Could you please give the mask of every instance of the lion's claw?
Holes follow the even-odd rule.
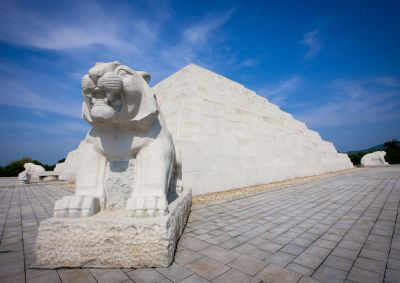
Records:
[[[127,204],[127,216],[136,217],[148,217],[163,216],[168,214],[168,205],[167,201],[163,198],[156,196],[135,196],[137,197],[132,197],[128,199]]]
[[[74,196],[65,196],[61,199],[56,202],[54,208],[54,217],[66,217],[75,218],[92,216],[100,210],[98,198],[86,196],[72,195]]]

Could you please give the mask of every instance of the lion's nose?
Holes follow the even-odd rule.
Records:
[[[104,72],[101,70],[96,70],[91,69],[88,73],[90,78],[94,81],[95,85],[97,83],[98,79],[104,75]]]

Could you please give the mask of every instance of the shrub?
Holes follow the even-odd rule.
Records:
[[[355,165],[360,165],[361,159],[366,153],[367,152],[360,152],[356,153],[348,154],[349,157],[353,164],[353,165],[357,166]]]
[[[25,163],[32,162],[32,159],[29,157],[23,157],[22,159],[18,160],[11,161],[10,163],[3,167],[2,166],[2,170],[0,172],[0,176],[3,177],[18,176],[19,173],[25,170],[23,166]]]
[[[388,162],[391,164],[400,164],[400,142],[395,139],[393,140],[391,140],[384,143],[386,153],[387,153],[385,158],[387,162]]]

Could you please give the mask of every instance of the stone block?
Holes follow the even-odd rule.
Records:
[[[34,249],[33,268],[48,268],[71,267],[98,268],[167,267],[172,263],[177,242],[183,232],[191,207],[191,191],[184,190],[175,200],[169,204],[169,215],[150,218],[131,218],[116,212],[103,211],[91,217],[83,218],[52,218],[40,223],[36,244]]]

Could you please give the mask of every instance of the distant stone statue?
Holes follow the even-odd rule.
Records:
[[[385,161],[386,152],[384,151],[378,151],[364,155],[361,159],[361,166],[364,167],[377,166],[381,166],[388,165],[389,163]]]
[[[42,166],[34,164],[35,163],[26,163],[24,164],[24,168],[25,170],[23,172],[19,173],[18,178],[20,184],[22,184],[35,183],[40,182],[39,174],[45,172],[45,170]]]
[[[82,78],[83,108],[83,118],[93,126],[80,146],[78,167],[76,172],[76,188],[75,195],[64,197],[55,204],[54,217],[79,217],[90,216],[102,210],[126,209],[127,216],[150,217],[168,214],[167,194],[172,172],[175,153],[172,139],[166,128],[165,122],[159,112],[156,100],[153,92],[147,83],[150,79],[150,75],[145,72],[136,71],[117,62],[98,63]]]

